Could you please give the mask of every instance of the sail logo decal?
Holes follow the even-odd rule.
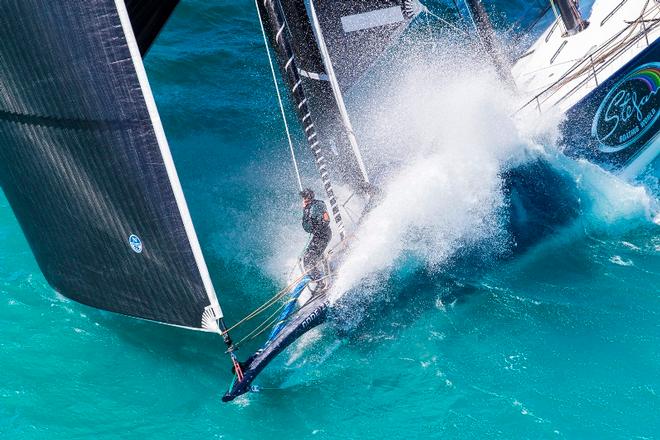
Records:
[[[599,143],[598,147],[602,152],[611,153],[620,151],[632,145],[646,134],[654,125],[660,115],[658,91],[660,87],[660,63],[650,63],[639,67],[627,75],[615,85],[602,102],[595,115],[592,126],[592,135]]]
[[[398,23],[405,20],[401,7],[397,6],[374,10],[367,12],[350,15],[341,17],[341,21],[344,32],[347,33],[354,32]]]
[[[141,240],[137,235],[133,234],[131,234],[128,239],[128,242],[132,249],[135,253],[141,253],[143,249],[143,245]]]

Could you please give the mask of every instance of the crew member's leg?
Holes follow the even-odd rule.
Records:
[[[303,259],[305,269],[308,270],[311,278],[316,281],[323,277],[320,268],[322,263],[324,252],[331,238],[331,233],[327,234],[315,234],[309,244],[305,252]]]
[[[322,243],[318,236],[314,234],[305,252],[303,259],[305,270],[307,270],[311,278],[315,281],[321,278],[322,276],[319,266],[323,253],[324,247],[321,247]]]

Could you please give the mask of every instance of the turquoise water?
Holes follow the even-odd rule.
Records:
[[[3,439],[132,439],[383,438],[521,439],[564,438],[624,439],[660,437],[660,239],[654,207],[657,202],[647,189],[622,184],[584,164],[570,164],[557,157],[552,162],[573,180],[579,195],[579,216],[522,255],[504,260],[493,257],[491,247],[506,246],[506,232],[497,219],[503,203],[497,169],[501,151],[523,142],[520,132],[540,130],[540,124],[503,124],[506,113],[478,90],[461,101],[447,91],[425,95],[438,106],[395,99],[406,123],[404,141],[395,137],[401,127],[370,123],[369,115],[357,116],[358,129],[374,143],[385,138],[399,149],[407,142],[416,143],[410,155],[425,159],[405,164],[402,172],[392,172],[388,181],[408,183],[401,194],[390,190],[386,203],[413,200],[431,184],[423,205],[412,203],[399,212],[389,211],[397,227],[380,231],[379,218],[373,219],[361,242],[373,258],[356,269],[370,280],[368,286],[349,282],[355,274],[347,270],[348,294],[359,297],[356,315],[339,318],[284,354],[257,382],[264,390],[224,405],[219,400],[231,377],[220,338],[147,323],[91,309],[64,299],[47,286],[5,199],[0,200],[0,400],[0,434]],[[147,68],[198,234],[226,315],[230,324],[277,290],[306,238],[298,228],[299,211],[288,153],[252,3],[184,0],[147,58]],[[481,152],[469,161],[426,128],[427,117],[442,127],[464,100],[480,104],[460,114],[468,128],[475,119],[482,131],[443,129],[443,138],[458,139]],[[466,275],[452,256],[472,242],[487,268]],[[415,89],[403,77],[399,87],[415,99]],[[303,176],[311,182],[315,172],[306,157]],[[475,74],[466,81],[475,88],[482,82]],[[501,2],[511,15],[519,12],[508,2]],[[367,126],[379,127],[381,134],[366,133]]]

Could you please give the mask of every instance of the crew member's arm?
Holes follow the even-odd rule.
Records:
[[[322,224],[327,225],[330,221],[330,217],[328,212],[326,206],[325,202],[318,200],[312,208],[313,212],[312,214],[319,225]]]
[[[304,209],[303,214],[302,225],[304,230],[308,233],[312,233],[313,229],[311,220],[310,209]]]

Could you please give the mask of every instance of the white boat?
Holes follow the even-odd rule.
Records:
[[[660,148],[659,128],[660,102],[657,92],[660,85],[660,4],[657,0],[606,0],[584,1],[579,6],[572,0],[554,0],[552,10],[557,15],[552,23],[513,65],[512,74],[519,92],[527,98],[520,111],[543,113],[551,109],[565,113],[566,117],[562,127],[566,155],[576,158],[584,158],[626,179],[634,179],[646,172],[657,173],[658,168],[657,159]]]

